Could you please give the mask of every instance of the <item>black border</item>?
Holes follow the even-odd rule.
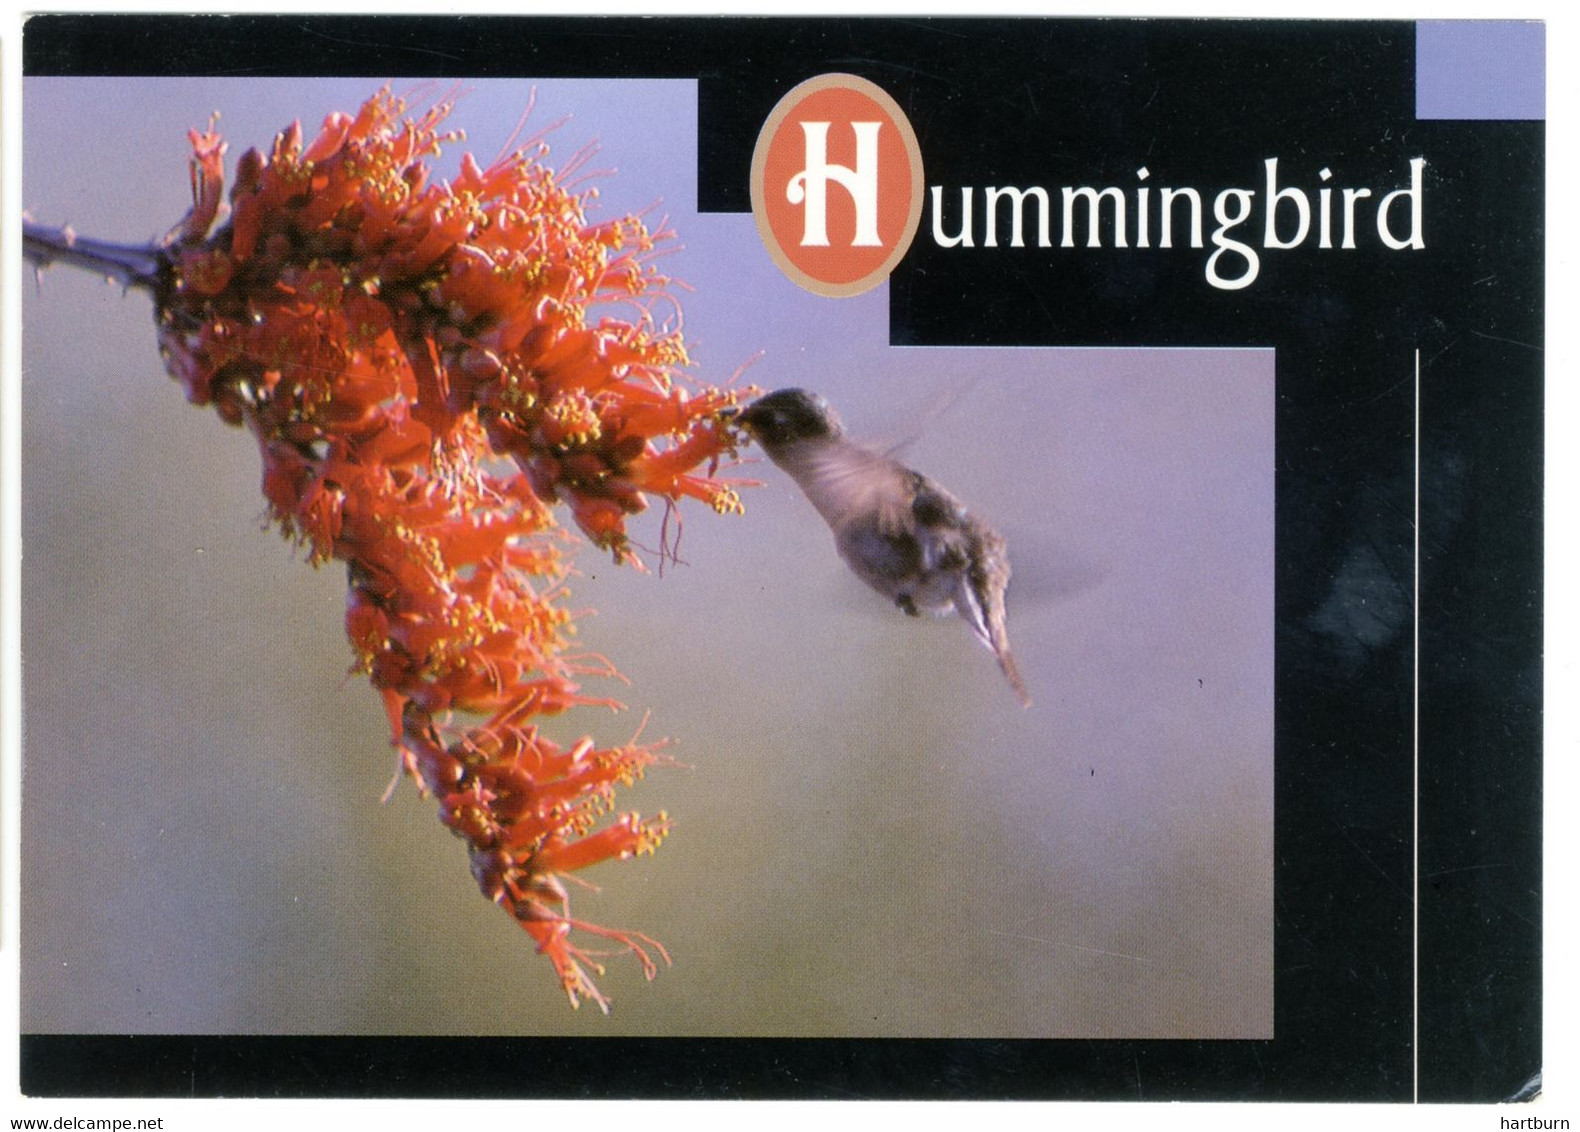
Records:
[[[929,184],[1127,183],[1139,159],[1205,191],[1235,184],[1256,189],[1263,156],[1331,162],[1350,184],[1397,186],[1407,156],[1428,156],[1428,250],[1412,254],[1268,255],[1258,284],[1232,295],[1206,288],[1191,257],[942,251],[923,232],[891,283],[892,337],[897,344],[1256,345],[1277,350],[1276,926],[1275,1041],[1150,1042],[281,1038],[22,1035],[22,1086],[29,1095],[1094,1098],[1408,1101],[1414,1096],[1413,979],[1419,969],[1419,1099],[1500,1102],[1520,1094],[1540,1065],[1543,123],[1415,121],[1413,24],[1405,23],[992,20],[67,16],[32,17],[22,39],[25,75],[133,74],[694,77],[700,80],[700,190],[706,210],[743,211],[755,132],[782,92],[829,69],[861,73],[894,93],[920,135]],[[1411,600],[1420,565],[1420,902],[1415,908]],[[1420,409],[1420,561],[1414,561],[1416,410]],[[1355,633],[1335,636],[1319,611],[1349,609]]]

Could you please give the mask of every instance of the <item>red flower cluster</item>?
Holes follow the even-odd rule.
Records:
[[[663,949],[640,935],[603,930],[572,918],[561,876],[603,860],[650,852],[667,831],[666,819],[625,814],[598,830],[617,783],[629,783],[657,758],[651,745],[597,749],[589,738],[563,750],[529,721],[586,702],[576,678],[613,672],[605,660],[566,652],[574,628],[560,599],[568,544],[549,506],[563,500],[581,529],[619,560],[635,560],[624,523],[651,495],[700,498],[721,513],[742,510],[734,488],[714,475],[736,441],[726,420],[735,392],[684,384],[676,370],[690,364],[677,331],[658,328],[647,305],[665,286],[648,261],[655,239],[635,216],[589,225],[583,195],[571,193],[542,162],[546,146],[480,168],[468,154],[454,182],[433,183],[426,162],[459,133],[439,133],[448,103],[412,119],[386,88],[351,116],[333,113],[308,145],[296,124],[276,138],[269,156],[250,149],[237,163],[228,219],[223,216],[223,143],[214,131],[191,133],[194,206],[164,252],[166,266],[155,282],[162,355],[191,400],[254,432],[262,449],[264,491],[274,518],[316,561],[344,560],[350,583],[346,626],[360,669],[381,692],[406,769],[440,804],[441,821],[469,843],[473,872],[485,895],[509,910],[551,960],[574,1005],[585,995],[608,1007],[585,969],[598,966],[570,938],[575,928],[616,940],[637,954],[650,978]],[[637,312],[633,321],[588,316],[592,306],[619,300]],[[485,717],[467,727],[451,713]]]

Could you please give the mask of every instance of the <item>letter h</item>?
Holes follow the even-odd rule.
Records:
[[[802,121],[806,144],[806,167],[790,179],[786,189],[786,198],[793,206],[805,203],[803,247],[829,247],[827,231],[827,184],[831,180],[842,186],[852,197],[856,213],[855,235],[851,245],[859,247],[882,246],[877,230],[878,164],[878,136],[882,122],[851,122],[856,139],[856,169],[827,162],[827,139],[830,123]]]

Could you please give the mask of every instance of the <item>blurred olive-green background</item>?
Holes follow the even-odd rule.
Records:
[[[1036,705],[1022,712],[992,660],[961,622],[908,620],[848,575],[812,507],[765,461],[742,518],[686,507],[681,567],[643,576],[583,548],[573,604],[598,610],[580,624],[583,644],[612,658],[632,683],[606,687],[630,712],[581,711],[545,724],[557,739],[626,740],[643,720],[679,763],[619,795],[624,808],[670,811],[676,830],[656,856],[583,873],[600,891],[572,889],[578,916],[660,938],[676,961],[649,985],[632,959],[613,956],[601,982],[615,1013],[573,1012],[528,937],[478,895],[463,849],[408,782],[379,804],[395,763],[379,698],[347,669],[343,570],[313,570],[264,522],[255,442],[186,403],[157,357],[149,300],[67,268],[48,271],[24,296],[24,582],[23,1029],[35,1032],[107,1032],[1267,1038],[1272,1035],[1273,357],[1270,351],[890,349],[885,288],[849,301],[811,297],[777,273],[747,216],[695,214],[695,88],[687,82],[470,83],[455,118],[484,164],[504,146],[537,87],[529,134],[553,124],[554,164],[596,140],[600,216],[649,208],[681,234],[667,258],[702,378],[719,382],[760,353],[745,380],[824,392],[857,434],[888,443],[919,432],[904,454],[1002,529],[1011,545],[1010,633]],[[353,110],[377,85],[363,80],[31,79],[24,86],[24,203],[37,221],[136,242],[161,235],[188,207],[185,132],[217,110],[234,159],[299,116],[310,136],[328,110]],[[658,509],[637,524],[638,541],[658,544]]]

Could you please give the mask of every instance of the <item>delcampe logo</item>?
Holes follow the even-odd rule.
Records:
[[[815,293],[836,298],[860,294],[882,283],[909,248],[919,223],[923,201],[923,170],[917,138],[899,104],[874,83],[853,75],[833,73],[818,76],[796,86],[778,103],[760,131],[753,157],[750,186],[753,212],[761,235],[774,261],[794,282]]]

